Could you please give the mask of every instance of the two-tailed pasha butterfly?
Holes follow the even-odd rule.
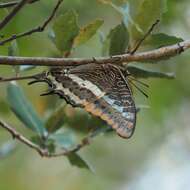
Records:
[[[136,118],[136,110],[135,105],[129,85],[129,82],[120,68],[112,64],[103,64],[91,63],[91,64],[75,66],[76,67],[57,67],[50,69],[50,71],[46,73],[46,77],[44,81],[48,83],[51,89],[47,94],[57,94],[61,97],[65,99],[67,103],[71,104],[73,106],[80,107],[84,109],[88,112],[94,115],[99,117],[103,120],[109,125],[116,131],[118,135],[124,138],[128,138],[132,136],[135,128]]]

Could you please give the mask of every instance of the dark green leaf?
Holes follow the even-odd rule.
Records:
[[[44,149],[48,149],[49,153],[54,153],[56,148],[54,142],[54,140],[47,138],[42,138],[38,136],[32,136],[32,138],[30,138],[31,141],[39,146]]]
[[[111,30],[105,42],[104,47],[105,48],[108,48],[109,46],[109,54],[112,55],[116,55],[120,54],[125,53],[125,51],[128,45],[129,39],[129,35],[127,29],[123,23],[122,23],[118,25],[113,29]],[[106,49],[103,51],[105,52]]]
[[[55,153],[56,149],[56,146],[53,140],[49,139],[46,141],[46,148],[47,148],[49,153],[52,154],[50,153]]]
[[[71,117],[67,116],[66,119],[66,123],[69,127],[70,128],[76,130],[78,131],[76,132],[84,133],[88,133],[89,129],[88,127],[90,123],[91,126],[91,123],[90,119],[89,114],[88,114],[85,112],[81,110],[77,110]]]
[[[9,141],[0,146],[0,158],[3,158],[9,155],[15,150],[16,146],[15,142],[11,141]]]
[[[45,125],[45,126],[48,131],[49,132],[51,133],[57,130],[64,124],[65,118],[64,113],[65,109],[65,105],[61,105],[58,109],[56,109],[48,119]]]
[[[156,71],[146,70],[146,69],[135,66],[128,66],[127,69],[132,75],[133,76],[139,78],[150,78],[148,77],[157,78],[162,78],[171,79],[175,78],[175,74],[173,73],[165,73]]]
[[[74,166],[76,166],[80,168],[84,168],[89,170],[92,171],[92,170],[86,161],[82,158],[76,153],[71,153],[71,154],[67,156],[70,163]]]
[[[102,120],[96,117],[94,117],[85,112],[81,110],[78,110],[76,111],[74,116],[70,117],[67,116],[66,118],[66,122],[65,122],[68,126],[68,127],[77,131],[78,132],[86,134],[88,133],[90,129],[94,129],[96,127],[100,127],[104,124]]]
[[[97,31],[103,23],[104,21],[100,19],[97,19],[86,26],[80,29],[79,33],[75,39],[74,41],[74,45],[77,46],[82,44],[86,42],[95,35]]]
[[[39,146],[44,148],[45,146],[44,142],[45,143],[44,139],[38,136],[32,136],[30,139],[32,142],[38,145],[39,145]]]
[[[64,14],[59,16],[55,21],[53,28],[55,35],[55,42],[56,46],[60,51],[61,53],[66,54],[71,51],[73,44],[74,38],[78,35],[79,31],[79,28],[77,24],[77,15],[75,11],[71,10],[72,11],[68,11]]]
[[[109,54],[110,40],[109,36],[108,34],[107,38],[104,38],[103,34],[99,34],[101,35],[100,38],[100,39],[102,43],[102,56],[107,56]]]
[[[184,41],[182,40],[184,39],[173,36],[170,36],[166,34],[162,33],[157,33],[159,34],[153,34],[147,39],[146,44],[153,46],[154,48],[158,48],[164,46],[175,44]]]
[[[24,94],[24,93],[20,87],[14,82],[10,82],[7,88],[7,99],[13,111],[17,116],[26,126],[27,127],[38,133],[41,136],[46,136],[47,133],[45,128],[43,122],[38,115],[31,104],[27,99]]]

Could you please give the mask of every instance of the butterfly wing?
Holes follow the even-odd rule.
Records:
[[[68,69],[67,70],[63,69],[52,70],[51,72],[54,78],[54,82],[56,87],[55,90],[60,93],[67,98],[69,103],[82,107],[87,111],[94,115],[98,116],[102,119],[106,121],[112,128],[116,130],[121,137],[128,138],[133,134],[135,128],[136,118],[136,109],[128,83],[119,68],[111,64],[94,64],[83,65]]]

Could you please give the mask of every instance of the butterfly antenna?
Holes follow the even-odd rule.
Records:
[[[33,75],[20,77],[16,77],[6,78],[0,77],[0,84],[2,82],[6,82],[15,81],[24,80],[33,79],[37,81],[38,80],[42,80],[47,76],[47,72],[44,72],[39,74]]]
[[[147,98],[148,98],[148,96],[143,90],[130,80],[130,83],[138,90]]]
[[[4,78],[0,77],[0,82],[4,82],[15,81],[21,80],[34,79],[34,76],[26,76],[22,77],[18,77]]]
[[[130,75],[130,79],[136,82],[137,82],[142,85],[148,88],[149,88],[149,85],[143,82],[138,80],[135,78],[131,76]]]

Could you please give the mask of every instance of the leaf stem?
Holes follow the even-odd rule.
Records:
[[[150,28],[147,32],[147,34],[146,32],[142,39],[138,42],[134,48],[130,53],[133,54],[138,50],[141,45],[145,40],[151,33],[155,27],[160,21],[161,20],[156,20],[156,21]]]

